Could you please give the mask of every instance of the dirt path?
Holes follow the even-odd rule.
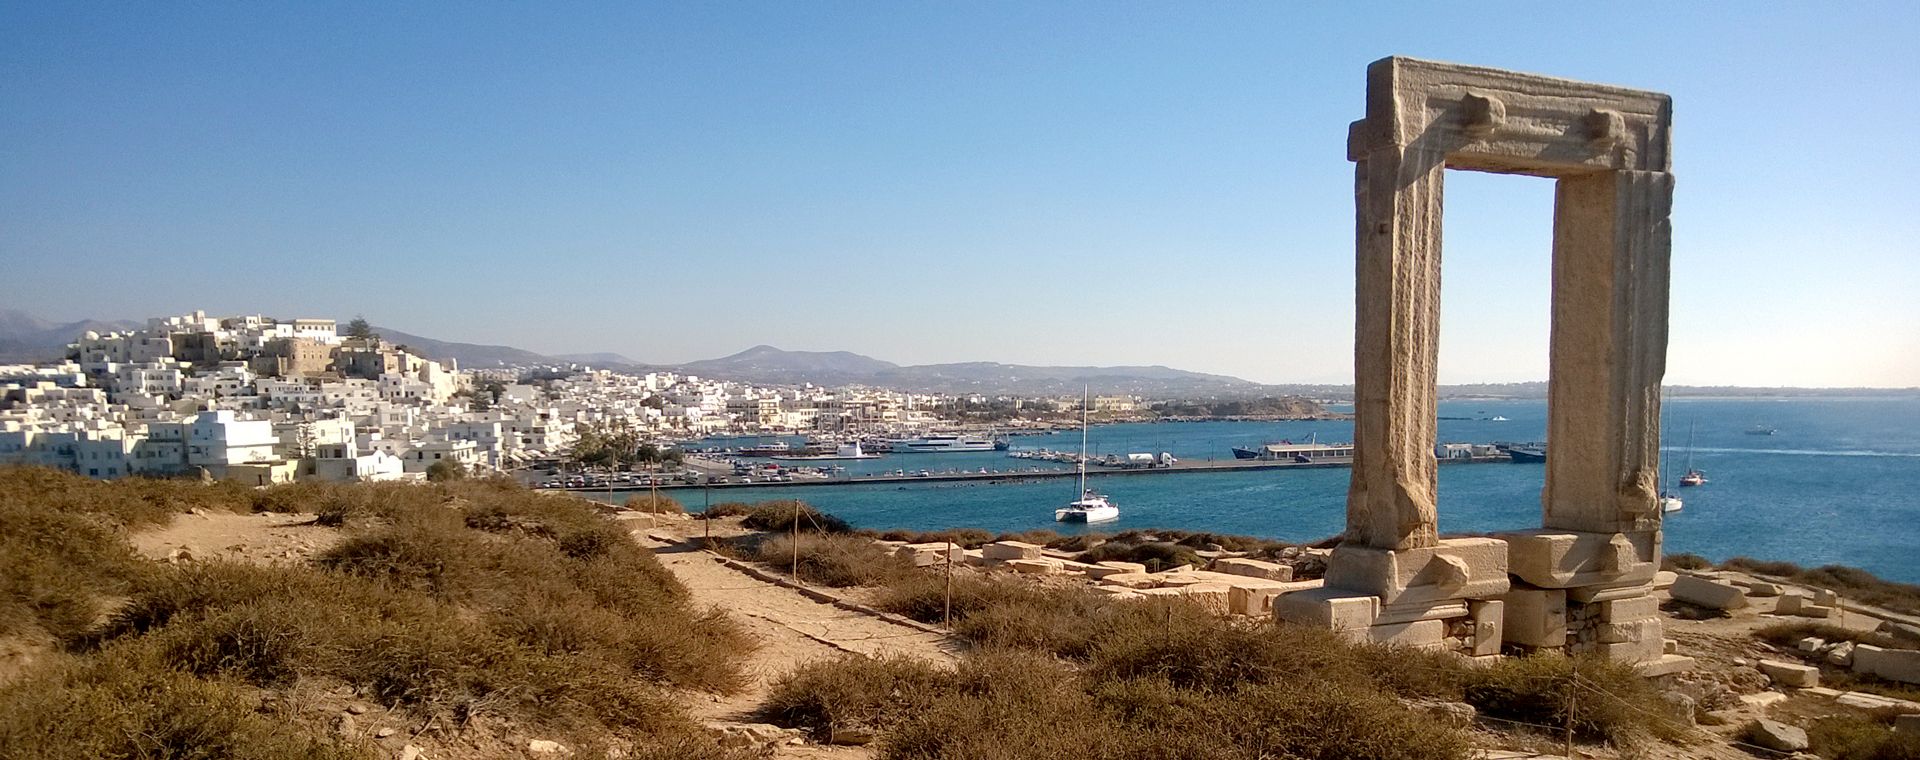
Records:
[[[805,663],[849,654],[908,656],[940,663],[952,663],[966,645],[953,637],[896,624],[874,616],[816,601],[793,589],[752,577],[725,565],[718,556],[688,543],[670,543],[646,535],[669,537],[665,532],[636,530],[636,540],[655,551],[658,559],[690,589],[697,605],[723,609],[759,640],[760,647],[743,666],[750,683],[741,693],[728,697],[709,697],[691,706],[697,721],[746,724],[760,722],[754,715],[775,679]],[[873,755],[865,748],[792,745],[780,747],[776,758],[865,758]]]
[[[304,562],[343,538],[341,531],[314,524],[314,515],[265,513],[243,514],[195,510],[191,513],[175,516],[168,524],[133,534],[129,540],[140,554],[151,559],[167,559],[176,555],[186,559],[203,560],[218,558],[264,564]]]

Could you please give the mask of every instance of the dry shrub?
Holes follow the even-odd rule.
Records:
[[[785,570],[792,568],[797,557],[799,578],[807,582],[837,587],[876,585],[914,571],[911,563],[865,537],[850,535],[802,533],[797,536],[773,535],[759,542],[754,555],[758,560]]]
[[[1015,579],[985,579],[974,577],[952,578],[952,612],[956,633],[984,646],[1032,648],[1063,656],[1082,657],[1089,652],[1106,619],[1122,614],[1151,618],[1148,610],[1118,607],[1106,599],[1082,588],[1050,588]],[[942,623],[946,610],[947,585],[941,575],[913,572],[887,586],[876,601],[877,607],[927,623]]]
[[[1195,552],[1192,547],[1166,541],[1135,543],[1116,538],[1093,548],[1077,558],[1080,562],[1095,563],[1105,561],[1123,561],[1143,564],[1149,572],[1159,572],[1183,565],[1199,567],[1206,564]]]
[[[722,502],[708,507],[701,513],[703,517],[710,519],[728,517],[744,517],[752,514],[753,506],[742,502]]]
[[[119,489],[72,483],[40,473],[0,472],[0,547],[8,547],[0,599],[6,621],[28,620],[75,651],[65,666],[36,668],[0,692],[0,756],[71,757],[121,756],[344,757],[358,754],[331,744],[331,727],[304,725],[261,711],[260,698],[309,680],[344,683],[381,702],[453,722],[484,714],[567,740],[590,756],[604,745],[630,750],[629,757],[733,757],[696,733],[675,696],[679,688],[725,692],[741,685],[738,658],[752,641],[719,611],[696,611],[670,573],[612,523],[578,500],[543,497],[498,481],[266,490],[271,510],[307,511],[328,505],[355,534],[307,566],[259,566],[220,562],[162,565],[136,560],[116,529],[148,507],[104,498],[105,512],[89,512],[73,492],[128,496]],[[105,625],[91,624],[105,593],[129,598]],[[72,485],[53,500],[32,499],[23,485]],[[164,484],[163,495],[198,487]],[[230,506],[251,509],[252,496]]]
[[[889,728],[903,718],[923,710],[934,695],[948,687],[951,674],[924,661],[907,657],[871,657],[852,653],[830,661],[818,661],[804,665],[776,681],[760,712],[762,719],[780,726],[810,730],[818,740],[830,741],[836,731],[852,729],[879,730]]]
[[[288,730],[299,725],[297,717],[262,705],[246,689],[226,681],[202,679],[171,668],[140,651],[128,650],[64,660],[41,667],[0,690],[0,757],[52,760],[91,760],[95,758],[231,758],[253,760],[357,760],[370,756],[314,725]]]
[[[1735,556],[1720,565],[1725,568],[1781,578],[1793,583],[1832,590],[1848,599],[1908,614],[1920,614],[1920,585],[1888,581],[1862,569],[1836,565],[1829,565],[1808,569],[1789,562],[1767,561]]]
[[[1850,641],[1859,644],[1868,644],[1885,648],[1911,649],[1920,648],[1920,644],[1873,631],[1856,630],[1822,623],[1806,622],[1785,622],[1768,625],[1752,633],[1755,637],[1790,650],[1802,639],[1808,637],[1817,637],[1829,642]]]
[[[1920,760],[1920,734],[1896,733],[1889,729],[1890,716],[1864,717],[1849,715],[1819,718],[1808,727],[1808,736],[1811,749],[1823,758],[1830,760]]]
[[[1071,668],[1043,654],[1013,650],[982,651],[962,662],[951,678],[951,686],[936,693],[926,705],[914,711],[882,738],[883,757],[893,760],[1020,760],[1031,758],[1110,758],[1114,747],[1130,738],[1115,732]]]
[[[755,505],[742,524],[746,528],[773,533],[793,533],[798,522],[798,532],[839,533],[849,533],[852,529],[847,523],[834,516],[821,512],[800,500],[772,500]]]
[[[908,543],[950,543],[970,549],[977,548],[994,540],[993,534],[984,530],[972,528],[956,528],[936,531],[919,531],[891,530],[883,532],[861,531],[865,535],[872,535],[885,540],[900,541]]]
[[[1328,631],[1299,626],[1279,626],[1217,618],[1196,605],[1130,602],[1114,606],[1130,614],[1107,615],[1108,625],[1099,631],[1088,672],[1100,680],[1154,679],[1164,681],[1177,688],[1224,692],[1245,684],[1275,683],[1308,677],[1329,681],[1355,680],[1359,673],[1349,654],[1355,649]]]
[[[94,624],[101,610],[100,598],[121,594],[147,568],[110,522],[97,515],[45,509],[36,504],[7,499],[0,501],[0,636],[18,636],[32,640],[73,638]]]
[[[1712,565],[1711,561],[1700,555],[1688,553],[1665,553],[1662,559],[1662,569],[1669,571],[1686,571],[1710,569]]]
[[[1265,758],[1410,760],[1465,758],[1470,746],[1460,731],[1407,708],[1397,700],[1356,682],[1315,678],[1291,683],[1244,684],[1222,692],[1180,689],[1163,680],[1143,679],[1103,683],[1095,692],[1102,707],[1131,739],[1108,756],[1120,758],[1192,758],[1198,760],[1261,760]]]
[[[1594,656],[1567,657],[1549,652],[1521,658],[1508,658],[1480,669],[1468,671],[1470,679],[1464,690],[1465,700],[1488,716],[1551,727],[1566,725],[1571,710],[1571,723],[1576,736],[1624,745],[1649,737],[1672,741],[1685,736],[1685,726],[1653,687],[1630,666]]]
[[[636,494],[629,496],[623,505],[628,509],[642,512],[660,514],[680,514],[686,512],[682,504],[670,496],[654,491],[646,494]]]

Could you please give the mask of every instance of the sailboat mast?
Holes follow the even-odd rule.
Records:
[[[1694,434],[1694,423],[1690,420],[1689,429],[1687,460],[1687,469],[1690,474],[1693,470],[1693,456]]]
[[[1083,388],[1082,425],[1082,445],[1078,464],[1080,495],[1076,499],[1083,498],[1087,490],[1086,483],[1086,463],[1088,444],[1088,408],[1090,404],[1090,385]]]

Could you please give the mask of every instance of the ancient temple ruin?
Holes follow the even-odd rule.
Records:
[[[1666,653],[1652,585],[1661,557],[1661,516],[1658,503],[1660,394],[1667,344],[1671,194],[1671,100],[1662,94],[1491,69],[1394,57],[1370,65],[1365,118],[1351,125],[1346,152],[1356,166],[1357,319],[1355,345],[1355,453],[1343,543],[1332,554],[1324,588],[1285,595],[1274,603],[1279,618],[1347,631],[1356,637],[1422,647],[1454,647],[1475,656],[1497,655],[1504,645],[1598,651],[1652,673],[1685,668],[1691,661]],[[1440,539],[1436,505],[1436,373],[1440,313],[1442,188],[1446,169],[1541,176],[1555,180],[1548,441],[1542,527],[1485,538]]]

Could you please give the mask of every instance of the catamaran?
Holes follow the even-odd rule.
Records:
[[[1087,410],[1090,400],[1090,386],[1082,408],[1082,447],[1077,461],[1081,497],[1055,512],[1056,522],[1094,523],[1115,520],[1119,517],[1119,509],[1104,496],[1087,487]]]

